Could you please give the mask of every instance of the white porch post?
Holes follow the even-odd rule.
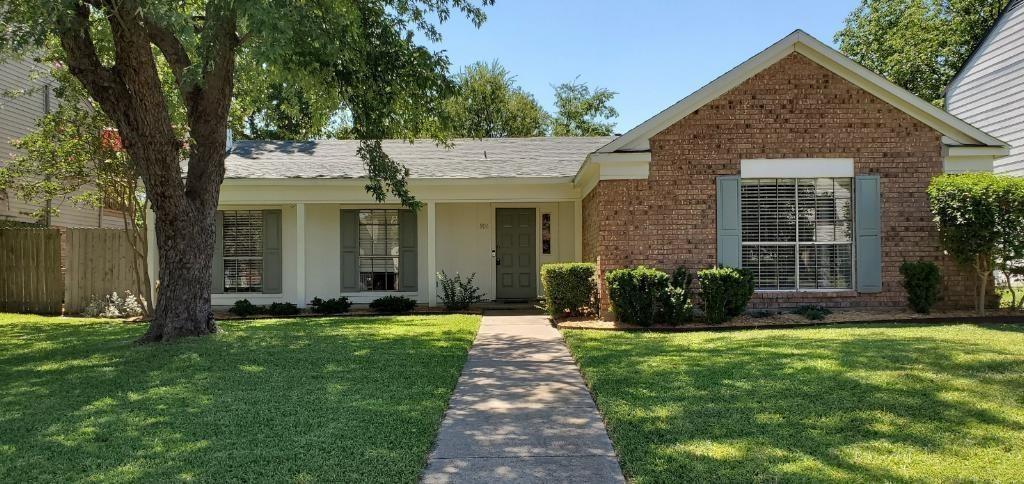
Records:
[[[437,305],[437,290],[436,275],[437,271],[436,260],[436,254],[437,250],[436,241],[436,202],[431,201],[426,203],[427,213],[427,290],[428,307]]]
[[[305,213],[305,203],[296,203],[296,278],[296,304],[301,308],[306,307],[306,262]]]
[[[159,257],[155,231],[155,213],[147,202],[145,214],[146,221],[147,269],[151,286],[148,295],[151,310],[155,310],[158,291],[159,265]]]
[[[574,262],[581,262],[583,259],[583,221],[582,200],[578,199],[574,201],[574,214],[573,218],[574,228]]]

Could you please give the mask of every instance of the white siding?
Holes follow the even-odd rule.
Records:
[[[44,65],[28,60],[0,63],[0,164],[17,153],[10,142],[31,132],[37,120],[45,114],[45,85],[51,80],[44,75],[47,71]],[[78,207],[69,202],[53,201],[54,206],[58,209],[59,215],[51,220],[52,226],[75,227],[95,227],[99,225],[110,228],[123,227],[123,222],[119,213],[105,209],[101,220],[99,209],[90,207]],[[40,209],[38,205],[25,202],[16,198],[13,194],[0,192],[0,220],[12,220],[22,222],[37,222],[31,214]],[[56,108],[56,97],[50,94],[51,109]]]
[[[947,89],[946,104],[948,111],[988,133],[1011,145],[1010,156],[995,161],[994,172],[1024,176],[1024,3],[1019,3],[1004,13],[964,68]]]

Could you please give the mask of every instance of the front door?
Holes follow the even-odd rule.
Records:
[[[536,280],[536,255],[535,208],[519,209],[497,208],[496,213],[496,299],[533,299],[537,297]]]

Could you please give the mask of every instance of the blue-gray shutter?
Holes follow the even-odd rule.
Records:
[[[854,194],[856,206],[855,210],[856,270],[857,291],[864,293],[876,293],[882,291],[881,218],[880,185],[880,179],[878,175],[865,175],[855,177],[855,189]]]
[[[738,268],[741,267],[741,233],[740,176],[718,176],[717,181],[717,206],[716,213],[717,235],[717,262],[719,266]]]
[[[282,210],[263,210],[263,293],[272,294],[282,293]]]
[[[401,291],[416,291],[418,275],[417,252],[417,219],[416,212],[409,210],[400,210],[399,215],[399,281]]]
[[[359,247],[359,210],[341,210],[340,224],[341,236],[341,292],[354,292],[360,290],[359,279],[358,254]]]
[[[223,211],[217,211],[215,217],[215,240],[214,255],[212,265],[212,274],[211,293],[217,294],[224,293],[224,268],[223,251],[224,247],[223,238]]]

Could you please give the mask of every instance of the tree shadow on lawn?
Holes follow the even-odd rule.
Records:
[[[450,317],[444,322],[416,316],[397,318],[329,318],[229,323],[223,325],[225,334],[171,344],[138,346],[132,343],[146,328],[112,323],[0,324],[0,481],[40,481],[63,482],[144,480],[257,481],[414,481],[419,475],[476,330],[478,317]]]
[[[683,478],[695,480],[856,480],[900,482],[923,480],[1009,479],[1024,441],[1024,338],[1007,339],[1007,334],[970,326],[941,327],[864,325],[852,327],[806,330],[775,330],[725,334],[707,333],[675,337],[638,333],[602,337],[579,332],[567,336],[602,409],[626,473],[639,482]]]

